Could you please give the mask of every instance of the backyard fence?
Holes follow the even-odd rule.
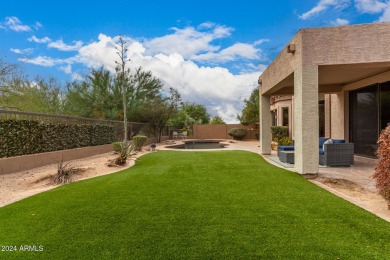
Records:
[[[234,138],[228,135],[229,130],[233,128],[239,128],[246,129],[247,133],[243,140],[253,140],[258,139],[259,128],[259,124],[254,124],[246,126],[239,124],[211,124],[207,125],[194,125],[191,137],[195,139],[232,139]]]
[[[35,113],[4,110],[0,110],[0,158],[4,157],[8,157],[52,151],[107,144],[117,141],[123,140],[123,121],[113,120],[94,119],[77,117]],[[142,123],[128,122],[128,137],[129,141],[134,135],[141,133],[149,137],[154,137],[153,129],[150,124]],[[169,130],[167,126],[162,133],[168,136]]]

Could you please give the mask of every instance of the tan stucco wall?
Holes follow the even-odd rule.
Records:
[[[312,144],[318,143],[318,93],[331,93],[325,98],[326,110],[325,119],[328,124],[325,130],[329,137],[348,140],[348,91],[376,83],[390,80],[390,23],[375,23],[347,26],[301,29],[287,45],[294,44],[296,51],[292,53],[287,51],[286,46],[277,57],[262,74],[259,79],[261,100],[265,101],[260,108],[264,109],[268,98],[272,95],[294,94],[293,105],[294,117],[293,136],[296,146],[295,169],[301,174],[318,172],[318,147]],[[260,111],[261,115],[266,121],[261,121],[261,138],[260,143],[265,146],[269,139],[269,118],[268,111]]]
[[[287,45],[295,43],[296,49],[295,53],[287,53],[286,46],[262,74],[259,79],[261,83],[261,93],[269,95],[286,86],[292,87],[293,79],[291,76],[296,69],[303,64],[324,66],[333,65],[372,64],[390,63],[390,52],[388,51],[390,39],[390,23],[376,23],[372,24],[366,24],[345,26],[301,29]]]
[[[331,117],[330,108],[331,104],[330,95],[325,95],[324,100],[325,109],[324,107],[325,113],[325,133],[324,137],[328,137],[329,138],[331,134]]]
[[[365,24],[344,26],[302,29],[302,42],[304,50],[302,53],[302,62],[308,64],[326,65],[345,64],[380,62],[388,62],[390,59],[390,53],[388,50],[388,45],[390,37],[390,23],[372,23],[370,24]]]
[[[66,161],[80,159],[88,157],[113,151],[113,147],[112,144],[107,144],[105,145],[95,146],[72,149],[50,152],[5,158],[0,158],[0,174],[6,174],[14,172],[23,171],[39,167],[56,163],[60,162],[61,160]],[[148,138],[144,145],[148,145],[156,142],[156,138]],[[161,142],[168,140],[169,136],[161,136]]]
[[[103,145],[97,146],[80,148],[43,153],[5,158],[0,158],[0,174],[4,174],[21,171],[27,170],[51,164],[60,162],[61,160],[66,161],[88,157],[99,154],[108,152],[113,150],[112,144]]]
[[[260,150],[261,154],[271,154],[271,147],[272,135],[271,130],[272,122],[271,113],[269,109],[270,107],[270,97],[266,95],[261,95],[261,93],[259,98],[260,126],[259,133],[260,141]]]
[[[301,174],[317,174],[319,170],[318,165],[319,160],[318,147],[319,140],[318,136],[319,130],[318,103],[318,66],[314,65],[306,65],[299,68],[294,72],[294,138],[296,142],[294,143],[295,149],[294,167],[297,172]]]
[[[256,139],[255,134],[258,133],[258,125],[250,125],[246,126],[239,124],[223,124],[215,125],[209,124],[211,125],[193,125],[193,132],[191,136],[189,136],[189,138],[198,139],[233,139],[232,137],[228,135],[228,131],[233,128],[242,128],[247,130],[247,134],[244,138],[243,140],[251,140]]]
[[[344,126],[344,92],[339,92],[341,93],[334,94],[330,94],[330,108],[331,118],[330,125],[331,123],[330,130],[330,136],[328,137],[335,139],[345,139]]]
[[[266,93],[272,88],[293,73],[296,69],[301,63],[302,56],[301,52],[302,44],[301,45],[302,37],[301,30],[295,36],[288,44],[295,44],[297,49],[296,49],[295,53],[287,53],[286,49],[287,47],[284,48],[275,59],[262,74],[260,77],[261,81],[261,86],[260,90],[262,94]]]
[[[357,81],[343,86],[342,90],[345,91],[349,91],[358,89],[363,87],[372,85],[373,84],[382,83],[390,80],[390,71],[387,71],[371,77],[366,78],[362,80]]]

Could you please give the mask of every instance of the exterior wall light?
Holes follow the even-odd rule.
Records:
[[[296,47],[295,44],[289,44],[287,47],[287,53],[294,53],[296,51]]]

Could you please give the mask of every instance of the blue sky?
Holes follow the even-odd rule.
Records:
[[[185,100],[204,104],[212,115],[219,115],[230,123],[236,122],[236,115],[242,110],[243,101],[257,85],[257,78],[300,28],[331,26],[390,21],[390,0],[339,0],[263,1],[246,0],[236,1],[186,1],[182,0],[164,1],[133,1],[129,0],[105,1],[56,1],[3,1],[0,10],[0,58],[8,62],[19,63],[31,79],[38,75],[45,78],[53,77],[64,83],[83,78],[91,68],[105,67],[113,71],[116,57],[114,45],[118,35],[125,35],[128,46],[128,54],[133,68],[141,66],[150,71],[164,82],[166,89],[173,87],[178,89]]]

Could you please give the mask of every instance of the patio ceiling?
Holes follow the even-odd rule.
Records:
[[[390,71],[390,62],[383,62],[379,63],[352,64],[334,65],[319,65],[319,93],[333,93],[340,92],[343,86],[347,85],[354,82],[377,75],[386,71]],[[272,95],[294,95],[294,73],[292,73],[277,84],[273,89],[274,91]]]

